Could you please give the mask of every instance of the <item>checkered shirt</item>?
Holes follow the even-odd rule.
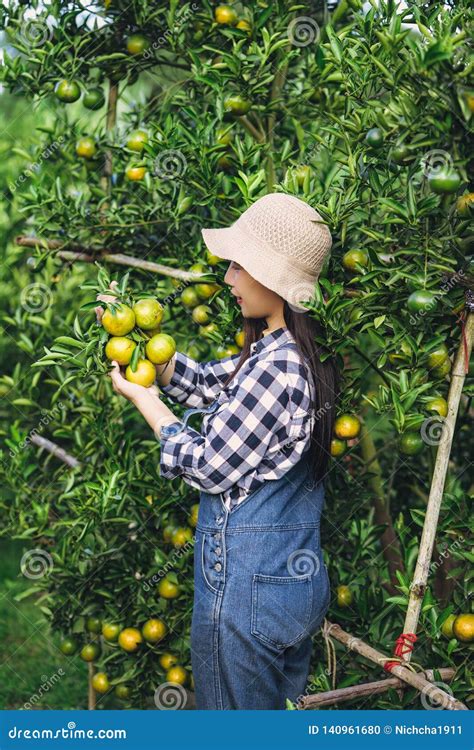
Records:
[[[282,327],[267,334],[251,345],[250,356],[224,391],[222,387],[225,378],[235,369],[239,354],[200,364],[180,351],[176,353],[175,370],[169,384],[159,388],[165,395],[176,402],[192,408],[204,408],[218,397],[219,403],[217,410],[204,416],[200,432],[187,425],[182,432],[161,439],[160,476],[171,479],[179,476],[189,485],[212,494],[222,493],[225,506],[230,510],[242,501],[264,481],[278,479],[294,465],[308,448],[314,419],[311,407],[311,373],[301,358],[289,329]]]

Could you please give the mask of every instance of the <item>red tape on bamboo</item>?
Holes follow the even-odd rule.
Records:
[[[393,655],[400,658],[399,660],[387,661],[384,665],[383,669],[390,672],[394,666],[398,666],[402,663],[404,655],[413,651],[414,645],[417,639],[416,633],[402,633],[396,640]]]

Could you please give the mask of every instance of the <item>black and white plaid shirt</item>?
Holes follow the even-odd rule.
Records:
[[[282,327],[267,334],[251,345],[251,355],[226,388],[222,390],[223,381],[235,369],[239,354],[200,364],[180,351],[175,354],[175,370],[169,385],[160,387],[161,391],[173,400],[188,407],[204,408],[218,396],[219,405],[216,411],[204,416],[200,433],[188,425],[178,434],[161,438],[160,476],[171,479],[179,476],[190,485],[213,494],[223,493],[225,504],[229,510],[242,501],[265,480],[279,479],[296,463],[309,446],[313,420],[310,397],[310,372],[302,362],[289,328]]]

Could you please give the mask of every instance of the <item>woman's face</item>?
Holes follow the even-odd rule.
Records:
[[[235,261],[231,261],[225,275],[224,280],[231,288],[231,292],[236,298],[237,303],[240,305],[243,316],[249,318],[267,318],[283,310],[284,301],[279,295],[266,287],[256,280]]]

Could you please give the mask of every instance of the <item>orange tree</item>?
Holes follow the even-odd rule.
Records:
[[[106,372],[103,331],[94,321],[94,295],[117,279],[121,298],[130,303],[147,294],[160,300],[165,310],[161,328],[195,359],[227,356],[242,347],[242,322],[221,279],[225,268],[204,251],[199,228],[229,224],[254,200],[272,189],[295,193],[316,207],[330,227],[335,242],[309,310],[323,326],[323,342],[338,359],[344,376],[334,441],[323,540],[334,591],[329,617],[388,653],[402,626],[446,403],[453,356],[461,340],[465,291],[472,282],[472,192],[468,181],[473,103],[469,38],[473,20],[466,0],[454,4],[418,3],[398,12],[392,2],[342,2],[332,13],[305,3],[162,4],[114,0],[93,6],[56,1],[45,7],[23,2],[1,9],[8,42],[2,73],[4,88],[34,104],[36,131],[13,145],[16,165],[4,192],[11,214],[24,216],[23,233],[9,249],[2,277],[10,292],[3,297],[3,346],[11,363],[1,380],[4,419],[2,456],[4,533],[26,541],[22,569],[67,658],[83,658],[92,664],[89,701],[145,707],[162,684],[177,683],[193,688],[188,640],[192,602],[192,535],[199,495],[184,483],[160,480],[158,443],[134,410],[113,394]],[[468,372],[459,413],[429,583],[423,603],[416,660],[427,667],[458,666],[452,689],[461,700],[465,693],[466,643],[448,628],[453,616],[469,612],[466,528],[470,439],[468,424],[472,379]],[[342,651],[338,654],[337,685],[342,688],[381,674]],[[321,642],[316,640],[309,693],[332,687]],[[416,693],[367,698],[355,708],[419,707]],[[181,272],[192,270],[208,273],[198,285]]]

